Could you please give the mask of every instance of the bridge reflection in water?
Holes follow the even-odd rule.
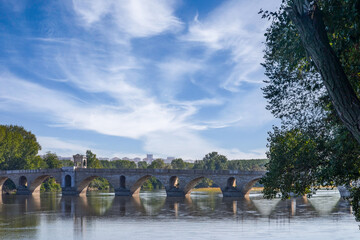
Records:
[[[159,218],[210,218],[214,220],[228,218],[235,218],[239,220],[246,220],[259,218],[280,219],[287,220],[296,217],[306,218],[311,217],[319,217],[336,213],[333,217],[341,217],[341,214],[347,214],[351,211],[350,205],[337,194],[325,195],[320,198],[315,197],[311,199],[301,198],[295,198],[288,200],[282,201],[278,199],[271,200],[267,200],[255,195],[249,198],[230,199],[220,197],[219,194],[207,194],[195,193],[192,197],[178,198],[168,198],[163,190],[156,193],[157,194],[144,192],[140,196],[132,197],[122,197],[106,194],[93,194],[87,197],[62,196],[54,194],[45,194],[28,196],[4,195],[0,198],[0,224],[11,219],[9,228],[13,227],[37,225],[40,221],[39,216],[36,212],[51,212],[52,214],[43,216],[49,221],[53,218],[57,218],[72,219],[76,230],[84,228],[88,218],[97,217],[103,217],[111,219],[128,218],[136,219]]]
[[[260,194],[251,193],[249,198],[223,198],[220,193],[193,192],[192,196],[179,198],[166,196],[166,191],[143,192],[135,197],[122,197],[107,193],[92,193],[87,196],[67,196],[59,194],[42,193],[28,196],[16,195],[0,195],[0,235],[6,239],[22,238],[33,239],[48,239],[48,234],[56,231],[61,232],[61,239],[68,238],[89,238],[95,239],[93,233],[98,231],[102,232],[109,228],[109,232],[119,229],[125,229],[132,226],[132,230],[141,231],[141,226],[148,225],[147,230],[160,225],[166,229],[170,226],[175,227],[177,222],[190,227],[195,224],[200,228],[203,223],[207,226],[225,225],[232,222],[246,226],[258,223],[265,224],[273,222],[282,225],[292,222],[297,224],[312,219],[310,222],[322,222],[324,218],[331,219],[331,221],[340,222],[350,217],[351,211],[349,203],[341,198],[337,191],[319,191],[317,195],[310,199],[302,198],[294,198],[283,201],[278,199],[268,200],[262,198]],[[104,234],[104,239],[109,235]],[[177,229],[168,229],[173,231]]]

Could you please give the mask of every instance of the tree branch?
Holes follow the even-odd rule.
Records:
[[[360,144],[360,102],[345,73],[338,58],[329,43],[324,23],[322,18],[322,14],[315,2],[311,2],[307,0],[293,0],[293,3],[286,10],[290,18],[296,27],[300,35],[304,47],[319,71],[335,108],[342,121]]]

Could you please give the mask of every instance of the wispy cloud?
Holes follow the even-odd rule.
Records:
[[[235,129],[261,126],[273,120],[265,110],[265,105],[260,92],[259,65],[262,57],[261,46],[262,36],[265,26],[259,22],[257,12],[260,7],[260,3],[237,1],[224,1],[206,16],[198,16],[188,24],[175,15],[178,2],[162,0],[104,1],[93,1],[73,0],[70,13],[63,10],[69,18],[63,27],[68,30],[67,34],[32,36],[26,38],[14,37],[14,44],[7,53],[10,57],[1,61],[5,65],[0,71],[0,112],[27,112],[36,113],[52,127],[91,131],[101,134],[135,139],[143,144],[143,148],[138,152],[147,151],[162,156],[168,155],[179,156],[186,158],[200,158],[210,151],[217,151],[231,158],[239,158],[260,157],[265,155],[255,150],[241,151],[235,148],[221,148],[210,138],[201,133],[211,129],[230,127]],[[96,147],[96,143],[80,141],[76,142],[54,136],[40,136],[43,151],[52,150],[67,153],[74,151],[84,151],[90,147],[97,150],[99,155],[113,156],[122,153],[132,156],[125,151],[105,150]],[[26,45],[31,51],[21,51],[16,45]],[[170,47],[165,50],[160,47],[163,43]],[[261,6],[265,8],[268,3],[261,1]],[[33,30],[21,28],[21,32]],[[50,17],[49,22],[58,21]],[[166,52],[160,54],[158,50]]]
[[[251,150],[247,152],[240,151],[240,150],[235,148],[231,149],[218,147],[213,143],[199,136],[196,132],[190,131],[186,131],[168,132],[158,132],[150,136],[146,139],[144,148],[148,151],[150,151],[161,156],[171,155],[172,156],[180,156],[184,159],[202,159],[204,155],[210,152],[216,151],[224,155],[229,159],[246,159],[265,158],[265,149],[261,149]]]
[[[89,1],[83,0],[73,0],[74,11],[80,16],[86,26],[91,27],[96,27],[103,24],[110,24],[114,27],[112,31],[118,31],[126,34],[130,37],[145,37],[155,35],[167,31],[176,31],[180,29],[182,25],[181,21],[173,15],[175,5],[175,1],[170,0],[156,0],[152,1],[142,0],[134,0],[130,1],[124,0],[121,1],[115,0],[104,1],[100,0]]]
[[[181,121],[183,120],[181,110],[183,109],[167,108],[161,104],[158,104],[150,98],[145,98],[140,100],[142,105],[136,105],[130,98],[130,103],[124,108],[121,104],[119,107],[108,105],[90,104],[79,100],[68,94],[45,88],[36,84],[27,82],[8,74],[1,74],[0,79],[1,87],[0,92],[0,99],[6,100],[12,102],[5,107],[12,107],[13,109],[46,113],[59,126],[77,129],[90,130],[109,135],[137,138],[158,130],[169,129],[176,129],[183,125]]]
[[[231,0],[225,2],[219,7],[213,11],[206,17],[196,15],[189,27],[188,33],[181,39],[192,42],[203,44],[214,51],[223,50],[227,50],[231,52],[231,60],[234,65],[232,72],[228,78],[224,79],[221,86],[226,89],[233,92],[239,91],[242,82],[262,83],[262,79],[251,77],[251,74],[259,70],[262,59],[262,48],[263,35],[268,23],[259,21],[260,16],[257,14],[260,8],[272,9],[274,5],[274,1],[243,1]]]
[[[38,136],[37,135],[37,139],[41,146],[45,146],[45,150],[44,148],[40,153],[40,154],[44,154],[48,151],[54,152],[61,156],[71,156],[77,153],[81,153],[84,154],[89,148],[89,144],[87,143],[80,143],[76,141],[66,141],[56,137]]]

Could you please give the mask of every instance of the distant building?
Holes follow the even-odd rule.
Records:
[[[175,157],[168,157],[163,161],[166,163],[171,163],[171,161],[175,159]]]
[[[117,157],[114,157],[110,159],[110,161],[114,161],[121,160],[121,159]]]
[[[153,154],[147,154],[147,157],[142,160],[145,161],[149,164],[154,160],[153,158]]]
[[[127,161],[131,160],[131,159],[127,157],[123,157],[122,160],[129,160]]]
[[[74,165],[75,167],[80,168],[87,168],[87,160],[86,156],[78,154],[74,155],[73,154]]]
[[[140,159],[142,158],[137,157],[136,157],[132,160],[137,163],[142,160]]]

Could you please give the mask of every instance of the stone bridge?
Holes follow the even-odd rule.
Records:
[[[29,195],[40,191],[41,183],[52,176],[61,186],[63,195],[81,195],[86,194],[89,185],[91,181],[98,177],[106,178],[114,189],[117,196],[133,196],[139,194],[142,184],[151,177],[158,179],[164,186],[168,197],[181,197],[190,195],[192,190],[203,178],[207,178],[211,180],[220,187],[224,197],[243,197],[248,195],[250,190],[255,183],[265,175],[266,171],[250,171],[228,170],[185,170],[163,169],[92,169],[69,167],[64,167],[60,169],[19,170],[0,171],[0,192],[2,192],[3,185],[7,179],[13,181],[17,189],[17,194],[24,195]]]

